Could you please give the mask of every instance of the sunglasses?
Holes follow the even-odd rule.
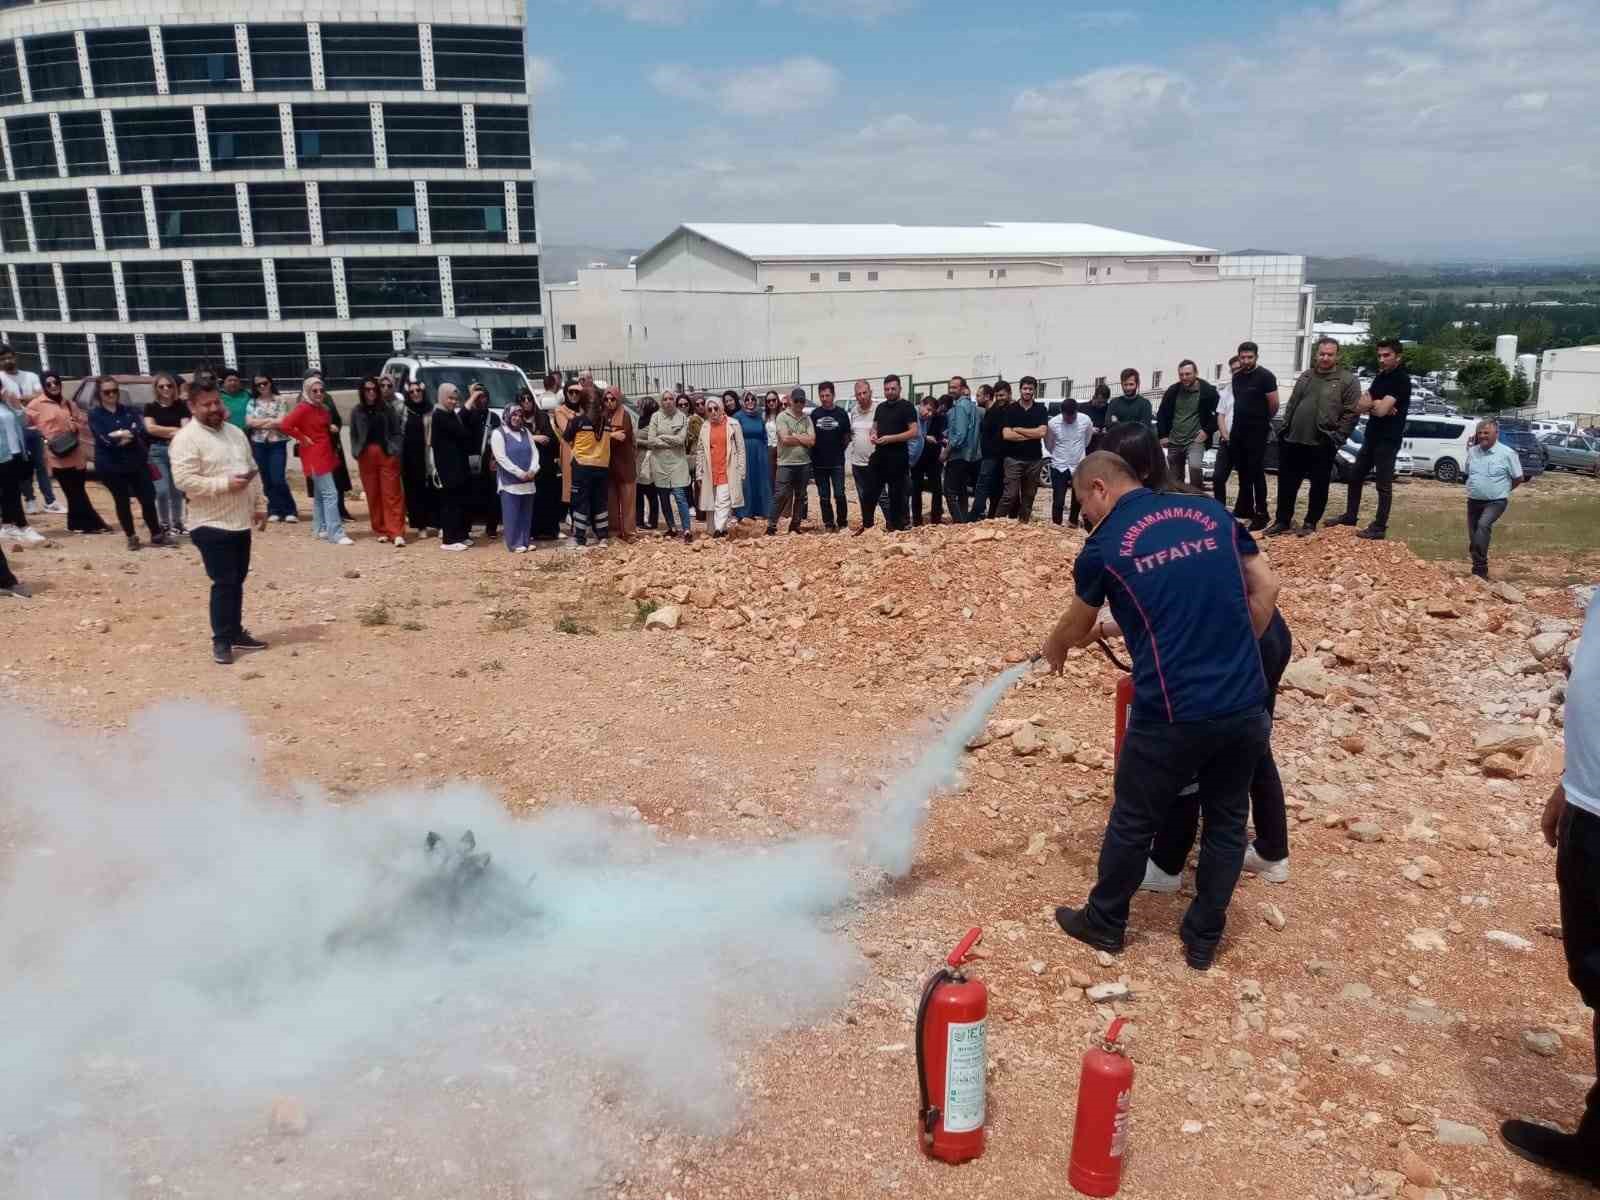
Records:
[[[119,388],[115,387],[109,388],[102,388],[99,393],[101,396],[110,397],[114,397],[120,394]]]

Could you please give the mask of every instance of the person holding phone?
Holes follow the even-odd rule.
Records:
[[[251,445],[244,432],[230,422],[213,376],[202,373],[193,382],[190,399],[191,419],[169,443],[174,482],[188,496],[191,539],[201,555],[211,586],[209,608],[214,662],[231,665],[236,650],[263,650],[267,644],[252,636],[242,623],[244,582],[249,570],[253,527],[264,531],[267,521],[266,501]]]

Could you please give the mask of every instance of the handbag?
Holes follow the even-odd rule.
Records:
[[[481,473],[485,459],[493,417],[492,411],[485,414],[485,418],[479,452],[468,456],[469,474],[476,475]]]
[[[76,451],[79,445],[79,438],[76,430],[69,430],[49,438],[46,444],[51,454],[59,458],[66,457]]]

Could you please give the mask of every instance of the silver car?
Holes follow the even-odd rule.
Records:
[[[1570,470],[1593,474],[1600,470],[1600,440],[1583,435],[1551,434],[1541,440],[1546,454],[1549,468]]]

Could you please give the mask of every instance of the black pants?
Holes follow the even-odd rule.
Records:
[[[438,505],[440,525],[440,536],[442,544],[457,544],[466,542],[470,532],[471,484],[463,486],[439,489],[438,494]]]
[[[1289,853],[1286,807],[1282,781],[1269,743],[1255,766],[1249,785],[1251,816],[1255,829],[1255,849],[1260,857],[1271,862],[1282,861]],[[1180,795],[1171,820],[1163,824],[1154,841],[1149,857],[1168,875],[1179,875],[1196,840],[1204,799],[1198,791]],[[1292,655],[1292,636],[1281,614],[1277,613],[1258,642],[1268,686],[1267,715],[1275,716],[1275,702],[1281,677]]]
[[[1064,510],[1068,510],[1068,501],[1070,497],[1070,514],[1067,521],[1074,526],[1078,524],[1080,513],[1080,503],[1073,487],[1072,471],[1064,471],[1051,467],[1052,496],[1052,523],[1059,525],[1063,523]]]
[[[1487,576],[1489,548],[1494,524],[1503,516],[1508,505],[1508,500],[1485,500],[1467,499],[1468,513],[1469,550],[1473,574]]]
[[[3,546],[0,546],[0,588],[8,589],[17,586],[19,581],[10,569],[3,550]]]
[[[1375,443],[1370,437],[1364,441],[1355,461],[1347,490],[1346,517],[1352,521],[1358,519],[1365,476],[1369,470],[1375,470],[1375,487],[1378,498],[1377,512],[1371,526],[1376,530],[1386,531],[1392,505],[1395,464],[1400,447],[1399,443]]]
[[[250,531],[229,531],[206,526],[198,526],[191,530],[191,540],[200,552],[206,572],[211,581],[209,609],[213,640],[230,642],[242,634],[243,588],[249,569],[253,536]]]
[[[973,519],[992,519],[997,515],[1004,490],[1004,458],[985,458],[980,461],[977,477]]]
[[[22,500],[22,481],[30,476],[32,469],[30,460],[20,454],[0,464],[0,524],[22,528],[28,526]]]
[[[154,486],[147,468],[142,466],[132,471],[117,471],[101,472],[100,479],[112,494],[119,523],[125,535],[129,537],[136,536],[131,500],[136,498],[139,502],[143,519],[152,537],[160,536],[162,528],[156,509]]]
[[[88,497],[86,489],[87,472],[83,469],[58,467],[52,473],[66,498],[68,512],[67,529],[73,532],[92,532],[108,529],[107,525],[94,508]]]
[[[1597,1010],[1594,1025],[1597,1077],[1600,1077],[1600,818],[1569,804],[1559,824],[1556,869],[1563,943],[1569,979],[1586,1005]],[[1576,1131],[1595,1155],[1600,1158],[1600,1081],[1587,1092],[1586,1110]]]
[[[1246,843],[1249,779],[1269,740],[1272,720],[1264,710],[1220,719],[1171,724],[1134,719],[1129,725],[1115,774],[1114,799],[1099,859],[1097,880],[1084,911],[1091,925],[1101,932],[1120,935],[1126,928],[1130,902],[1142,883],[1151,843],[1158,830],[1170,820],[1180,791],[1198,777],[1204,819],[1195,897],[1182,922],[1181,935],[1186,945],[1212,951],[1220,941],[1226,921],[1226,911],[1241,872]]]
[[[1268,516],[1267,495],[1264,460],[1270,432],[1270,427],[1264,424],[1259,426],[1235,426],[1230,439],[1230,464],[1240,477],[1240,492],[1233,511],[1235,516],[1242,519],[1265,522]]]
[[[606,541],[609,535],[608,500],[609,473],[607,467],[595,467],[574,461],[573,468],[571,509],[574,537],[578,544],[585,545],[590,537],[600,541]]]
[[[953,457],[945,466],[944,481],[944,495],[948,503],[952,523],[961,524],[974,519],[974,514],[969,507],[968,498],[975,479],[978,463]]]
[[[636,526],[656,530],[660,526],[661,498],[657,488],[652,484],[641,483],[637,486],[636,497]],[[672,520],[669,509],[668,519],[669,527]]]
[[[845,469],[842,465],[827,467],[813,466],[812,472],[818,494],[820,512],[825,529],[843,529],[848,523],[848,507],[845,484]]]
[[[882,496],[887,495],[886,527],[892,531],[904,530],[909,527],[908,508],[909,472],[905,460],[897,456],[885,459],[875,452],[873,460],[858,478],[858,489],[865,483],[865,490],[860,496],[862,511],[863,528],[871,528],[874,523],[874,512]]]
[[[1230,442],[1219,437],[1216,448],[1212,486],[1212,493],[1217,502],[1226,508],[1227,480],[1231,465]]]
[[[929,522],[937,524],[942,522],[944,505],[943,468],[936,450],[930,454],[926,452],[912,471],[912,523],[919,527],[923,522],[923,492],[931,493]]]
[[[1299,488],[1302,482],[1309,482],[1309,487],[1305,523],[1306,527],[1315,527],[1321,520],[1326,507],[1335,449],[1329,441],[1323,440],[1313,447],[1287,441],[1280,441],[1279,482],[1276,511],[1276,521],[1285,525],[1293,523]]]

